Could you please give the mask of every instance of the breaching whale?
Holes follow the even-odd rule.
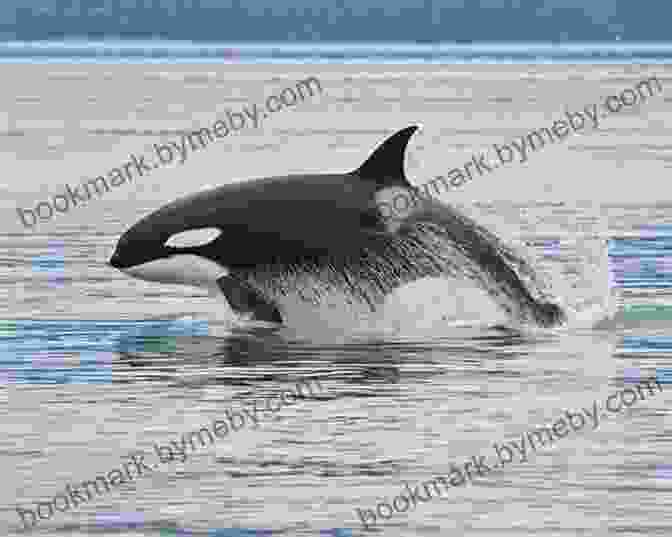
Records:
[[[142,218],[121,236],[109,264],[130,275],[146,280],[216,288],[223,293],[233,310],[258,320],[285,323],[289,314],[283,307],[283,298],[293,294],[317,305],[325,294],[334,289],[374,312],[391,292],[405,284],[429,277],[451,278],[461,285],[479,287],[514,322],[548,327],[563,323],[567,317],[525,257],[457,209],[421,193],[405,178],[404,163],[406,147],[417,126],[406,127],[385,140],[358,169],[349,173],[279,176],[226,185],[199,192],[177,200]],[[402,217],[392,219],[382,213],[380,199],[402,188],[415,202]]]

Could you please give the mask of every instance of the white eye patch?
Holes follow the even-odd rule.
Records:
[[[165,246],[177,248],[197,247],[207,244],[214,240],[222,233],[218,228],[202,228],[198,229],[189,230],[172,235],[165,243]]]

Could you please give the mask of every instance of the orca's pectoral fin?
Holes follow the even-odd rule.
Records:
[[[234,276],[229,275],[221,277],[217,280],[217,284],[227,300],[232,309],[239,314],[252,314],[252,319],[263,321],[277,323],[282,323],[282,317],[276,306],[268,300],[246,282]]]

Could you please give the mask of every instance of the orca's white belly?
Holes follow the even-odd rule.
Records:
[[[281,312],[284,325],[299,336],[313,338],[323,334],[338,334],[352,336],[359,334],[396,334],[404,336],[424,333],[429,330],[445,330],[453,326],[473,325],[488,326],[507,323],[511,320],[484,291],[465,280],[448,278],[424,278],[400,287],[387,296],[384,302],[372,312],[367,304],[354,299],[346,293],[333,289],[326,293],[321,293],[320,300],[310,294],[310,288],[287,295],[273,298]]]

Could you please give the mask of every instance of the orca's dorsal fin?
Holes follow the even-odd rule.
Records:
[[[380,187],[399,186],[407,187],[411,186],[405,175],[404,166],[405,152],[410,138],[419,127],[414,125],[403,129],[388,138],[378,146],[365,162],[356,170],[352,174],[368,180],[374,180]]]

